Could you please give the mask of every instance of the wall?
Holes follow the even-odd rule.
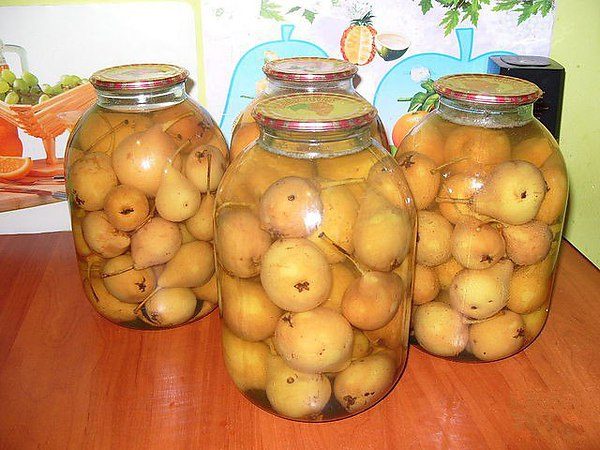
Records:
[[[600,8],[597,0],[559,0],[551,52],[551,57],[566,67],[566,82],[561,131],[561,147],[566,160],[569,173],[570,191],[566,237],[573,244],[598,267],[600,267],[600,240],[598,240],[598,209],[600,205],[600,184],[599,180],[600,160],[598,153],[600,138],[600,104],[595,97],[600,69]]]

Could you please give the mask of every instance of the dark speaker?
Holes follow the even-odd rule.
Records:
[[[565,68],[551,58],[536,56],[507,56],[494,56],[489,58],[488,73],[510,76],[531,81],[540,87],[544,94],[534,105],[534,116],[544,124],[558,142],[559,137],[565,78]]]

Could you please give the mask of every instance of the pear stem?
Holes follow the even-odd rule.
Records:
[[[122,274],[134,269],[133,265],[127,267],[108,273],[101,273],[100,276],[103,279],[108,278]]]
[[[356,260],[350,256],[350,254],[342,247],[336,243],[323,232],[318,233],[318,237],[327,241],[331,245],[338,251],[344,255],[344,257],[348,259],[363,276],[365,273],[364,269],[362,269]]]
[[[166,133],[171,127],[181,120],[194,114],[193,112],[189,112],[184,114],[183,114],[175,118],[170,121],[163,124],[162,131]]]
[[[110,135],[113,140],[110,147],[111,151],[114,144],[114,133],[125,126],[129,124],[129,119],[125,119],[116,125],[113,128],[107,120],[107,122],[109,125],[110,129],[106,132],[100,135],[90,146],[87,151],[90,151],[103,140]]]
[[[182,150],[184,148],[191,143],[191,138],[190,138],[185,141],[179,146],[171,157],[169,161],[172,166],[174,160],[177,156]]]
[[[130,236],[131,235],[135,233],[145,225],[147,224],[149,220],[153,218],[156,209],[156,205],[157,204],[153,203],[152,207],[145,219],[134,229],[130,232]]]
[[[320,189],[324,189],[351,184],[357,184],[365,182],[365,178],[348,178],[340,180],[319,181],[319,185]]]
[[[470,198],[467,199],[461,198],[441,197],[436,197],[436,202],[441,203],[455,203],[468,204],[472,204],[472,199]]]
[[[467,157],[461,157],[463,158],[458,158],[445,163],[435,168],[430,170],[430,174],[434,174],[438,172],[444,168],[465,160],[469,158]]]
[[[151,293],[134,308],[133,312],[136,313],[148,302],[150,298],[154,296],[160,289],[159,287],[156,287]]]
[[[210,181],[211,183],[211,169],[212,155],[209,151],[206,156],[207,160],[207,193],[211,193],[210,185],[211,187]]]

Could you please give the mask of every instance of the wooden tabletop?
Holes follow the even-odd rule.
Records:
[[[98,316],[86,301],[76,270],[75,254],[69,233],[0,237],[0,448],[7,449],[263,449],[386,449],[423,448],[600,449],[600,273],[566,242],[563,247],[549,322],[539,339],[525,351],[502,362],[479,364],[457,363],[431,357],[413,348],[410,352],[407,369],[392,394],[371,410],[349,419],[323,424],[303,424],[277,418],[253,406],[239,393],[227,376],[221,357],[219,321],[216,313],[197,323],[169,331],[141,332],[121,328]]]

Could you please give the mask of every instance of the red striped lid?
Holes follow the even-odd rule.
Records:
[[[165,88],[179,83],[186,80],[190,73],[185,69],[174,65],[164,64],[133,64],[110,67],[100,70],[94,73],[89,81],[98,89],[119,91],[128,90],[145,90],[159,88]]]
[[[352,78],[357,72],[357,66],[346,61],[332,58],[314,57],[294,57],[273,60],[265,63],[263,67],[263,71],[269,78],[279,80],[297,82],[318,82],[337,81]]]
[[[504,104],[521,105],[535,102],[542,94],[541,89],[535,84],[527,80],[506,76],[487,74],[458,74],[441,77],[433,84],[437,93],[444,97],[467,102],[486,104]]]

